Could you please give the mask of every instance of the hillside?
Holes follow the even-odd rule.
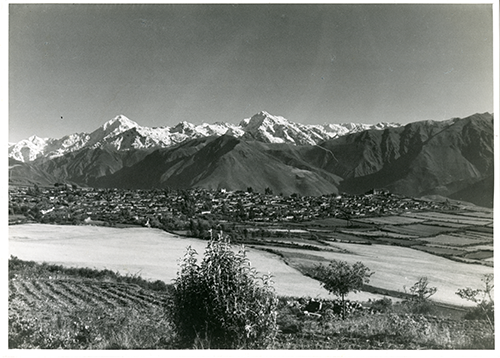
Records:
[[[9,183],[14,183],[18,185],[50,185],[56,182],[57,178],[49,174],[44,170],[35,165],[29,163],[25,163],[11,158],[9,158]]]
[[[17,162],[18,166],[11,166],[10,173],[10,183],[20,184],[27,180],[44,185],[49,185],[58,182],[75,183],[81,185],[88,185],[95,178],[111,174],[125,166],[129,166],[144,158],[150,152],[147,150],[141,150],[121,151],[110,148],[97,148],[95,149],[85,148],[77,151],[68,153],[62,156],[51,158],[41,157],[32,162],[25,163]]]
[[[111,175],[98,178],[93,184],[100,187],[135,188],[168,187],[177,188],[188,188],[197,187],[211,189],[245,190],[249,187],[263,193],[267,187],[275,192],[289,195],[293,193],[300,193],[304,195],[320,195],[324,193],[336,193],[340,178],[308,164],[302,160],[298,154],[295,162],[280,160],[269,152],[277,146],[263,144],[259,142],[246,142],[231,136],[205,138],[186,142],[172,148],[157,150],[136,164],[122,169]],[[289,152],[297,153],[294,148],[285,145]],[[279,149],[280,153],[285,150]]]
[[[493,135],[493,117],[489,114],[477,114],[470,117],[439,122],[428,121],[411,123],[403,127],[376,131],[372,130],[346,136],[325,142],[321,146],[329,152],[330,160],[319,155],[315,157],[320,167],[336,174],[344,179],[339,190],[352,193],[361,193],[373,188],[384,188],[393,192],[416,197],[433,194],[447,196],[451,196],[493,175],[494,154]],[[493,181],[485,181],[483,197],[492,198]],[[491,201],[472,197],[468,198],[473,202],[482,205],[490,205]]]

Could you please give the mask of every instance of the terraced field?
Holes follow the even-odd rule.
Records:
[[[403,246],[431,253],[457,261],[492,266],[493,248],[493,213],[491,209],[468,206],[448,212],[409,212],[399,215],[364,217],[354,217],[350,221],[332,218],[300,223],[289,223],[287,232],[287,224],[282,224],[282,232],[286,233],[285,237],[267,238],[261,241],[269,241],[310,245],[337,242],[357,244],[379,244]],[[289,229],[299,229],[295,232]],[[326,245],[321,248],[326,250]]]

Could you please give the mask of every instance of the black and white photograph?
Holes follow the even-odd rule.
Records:
[[[498,106],[498,2],[350,3],[68,3],[11,2],[3,5],[7,45],[4,140],[8,141],[5,265],[4,357],[64,355],[132,356],[141,352],[161,356],[197,351],[270,351],[303,356],[399,355],[416,353],[490,357],[495,355],[494,265],[495,153],[500,122],[494,120]]]

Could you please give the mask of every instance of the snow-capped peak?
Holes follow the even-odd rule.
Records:
[[[261,111],[250,118],[243,120],[240,124],[241,126],[255,128],[263,125],[270,126],[277,124],[280,125],[286,125],[290,123],[288,120],[280,116],[276,116],[272,115],[265,111]]]
[[[87,141],[87,146],[102,146],[104,142],[114,141],[115,137],[131,129],[140,127],[137,123],[129,119],[123,115],[119,115],[114,118],[108,121],[103,125],[90,134],[90,138],[88,142]]]
[[[293,123],[281,116],[274,116],[265,111],[261,111],[249,119],[244,120],[239,124],[244,128],[245,132],[244,137],[266,142],[277,143],[291,143],[299,145],[316,144],[321,140],[329,139],[322,136],[318,136],[318,129],[314,126],[309,126]]]
[[[117,132],[121,133],[133,128],[139,127],[139,125],[135,122],[123,115],[119,115],[105,123],[102,127],[103,131],[107,133],[113,132],[117,133]]]
[[[44,145],[46,143],[47,139],[48,138],[42,138],[35,135],[32,135],[26,140],[36,145]]]
[[[211,124],[206,123],[194,124],[184,121],[172,127],[142,127],[122,114],[108,121],[91,133],[75,133],[59,139],[41,138],[34,136],[9,146],[9,157],[22,161],[32,161],[40,157],[55,157],[87,147],[93,148],[106,147],[118,150],[163,148],[191,139],[209,136],[228,134],[235,137],[272,143],[290,143],[298,145],[314,145],[326,140],[350,133],[370,129],[383,129],[400,125],[394,124],[380,123],[375,125],[359,124],[338,124],[308,125],[292,122],[281,116],[272,115],[266,111],[261,111],[252,117],[244,119],[237,125],[218,122]]]

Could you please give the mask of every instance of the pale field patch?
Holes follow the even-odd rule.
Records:
[[[425,221],[424,219],[420,219],[408,217],[400,216],[389,216],[385,217],[379,217],[363,218],[359,218],[361,219],[356,218],[355,222],[361,222],[370,223],[378,225],[396,225],[407,224],[420,223]]]
[[[489,233],[482,232],[478,231],[468,230],[464,232],[455,232],[451,234],[454,235],[458,237],[464,237],[474,239],[478,241],[476,242],[493,242],[493,236]]]
[[[493,268],[481,265],[461,263],[414,249],[396,246],[380,245],[361,245],[336,242],[335,247],[349,251],[349,253],[335,252],[314,252],[314,256],[319,256],[326,260],[343,260],[351,264],[360,261],[374,272],[369,285],[390,290],[404,292],[404,286],[408,289],[421,277],[426,276],[429,280],[430,286],[437,287],[437,292],[431,299],[440,302],[457,305],[470,306],[468,302],[459,298],[455,293],[458,289],[467,287],[476,288],[483,288],[481,280],[485,274],[493,273]],[[310,259],[305,255],[310,255],[311,251],[286,248],[275,248],[279,252],[291,254],[291,259],[295,264],[315,266],[319,262],[318,258]],[[304,253],[303,257],[297,257],[299,253]]]
[[[492,223],[493,218],[483,218],[475,216],[474,217],[470,216],[458,215],[449,214],[433,212],[419,212],[415,213],[411,213],[401,214],[404,216],[421,219],[428,220],[442,221],[446,222],[462,224],[473,225],[486,225]]]
[[[494,250],[494,246],[492,245],[476,245],[474,246],[462,247],[459,249],[470,252],[482,250],[487,251],[492,251]]]
[[[484,242],[487,243],[491,241],[491,238],[483,239],[479,239],[471,237],[464,236],[460,236],[455,234],[443,234],[433,237],[425,238],[421,238],[421,240],[434,244],[438,244],[452,246],[456,246],[456,247],[473,245],[475,244]]]
[[[146,279],[160,279],[169,284],[176,277],[179,261],[184,255],[189,245],[198,252],[198,261],[202,260],[207,241],[190,238],[183,238],[157,229],[139,228],[118,228],[86,226],[49,225],[39,224],[9,226],[9,254],[24,260],[30,260],[73,267],[86,267],[98,269],[109,269],[123,274],[138,275]],[[252,265],[262,274],[273,273],[277,294],[295,296],[328,297],[328,292],[321,287],[319,282],[303,275],[297,270],[287,265],[277,256],[271,253],[248,248],[248,256]],[[357,300],[377,299],[383,296],[362,292],[350,297]],[[237,251],[241,246],[234,246]]]
[[[465,253],[467,252],[484,251],[493,251],[494,249],[492,245],[485,245],[465,246],[459,246],[461,247],[456,246],[452,246],[444,244],[439,244],[429,243],[424,246],[429,247],[436,247],[452,249],[456,249],[461,251]]]

